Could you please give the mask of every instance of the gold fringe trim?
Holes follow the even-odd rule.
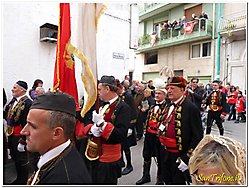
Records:
[[[84,67],[86,75],[85,76],[82,72],[81,74],[81,78],[83,82],[84,86],[88,96],[84,106],[82,110],[81,111],[81,115],[83,118],[87,111],[89,111],[92,106],[95,102],[97,98],[97,85],[94,79],[94,77],[89,65],[88,61],[84,54],[70,43],[68,43],[68,50],[72,53],[79,58],[84,65]],[[89,87],[93,87],[94,93],[90,93],[90,91]],[[93,84],[88,84],[87,80],[92,83]]]
[[[98,22],[100,17],[103,13],[107,7],[107,5],[105,4],[103,4],[98,14],[95,19],[96,29],[97,32],[98,28]],[[95,6],[96,6],[96,5],[95,4]],[[96,10],[96,9],[95,8],[95,10]]]
[[[60,55],[59,57],[60,53],[60,39],[61,35],[60,37],[61,22],[61,13],[60,15],[61,11],[60,4],[59,5],[59,23],[58,28],[57,41],[57,45],[56,60],[56,66],[55,64],[56,68],[57,81],[56,85],[53,87],[53,91],[57,91],[55,90],[59,87],[60,83],[59,70],[59,59]]]

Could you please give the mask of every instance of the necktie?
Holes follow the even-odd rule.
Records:
[[[155,106],[159,106],[159,107],[163,105],[159,103],[156,103]]]
[[[105,104],[110,104],[110,102],[103,102],[103,106],[107,105]]]
[[[172,101],[169,105],[170,106],[174,105],[173,106],[177,105],[173,102]]]
[[[13,103],[18,100],[14,97],[12,99],[12,103]]]

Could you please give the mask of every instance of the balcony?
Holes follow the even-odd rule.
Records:
[[[225,16],[221,18],[220,23],[219,31],[221,35],[229,37],[232,35],[239,36],[245,36],[246,34],[246,28],[247,18],[246,13],[240,12],[238,13],[236,13]]]
[[[137,51],[138,53],[145,52],[172,46],[177,45],[208,39],[212,39],[212,21],[210,20],[205,20],[204,27],[201,28],[202,24],[201,23],[202,19],[194,21],[186,23],[186,25],[179,28],[175,28],[173,29],[171,28],[167,30],[161,30],[159,35],[155,32],[150,35],[151,34],[146,34],[139,39],[139,45]],[[187,31],[186,26],[193,26],[192,28],[192,32]]]
[[[139,17],[140,21],[147,19],[159,14],[170,10],[182,4],[180,3],[149,3],[151,4],[146,4],[143,10],[139,12]]]

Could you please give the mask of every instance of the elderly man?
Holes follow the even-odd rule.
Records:
[[[158,127],[160,124],[162,120],[163,116],[165,112],[166,100],[166,92],[165,87],[166,86],[163,85],[159,86],[155,89],[155,98],[156,104],[150,107],[146,122],[146,130],[144,142],[143,153],[144,162],[143,167],[143,175],[141,179],[136,182],[136,185],[141,185],[143,184],[151,181],[150,175],[151,159],[153,156],[157,158],[158,165],[157,176],[157,180],[156,185],[158,185],[163,184],[161,176],[161,162],[159,154],[160,144],[161,146],[159,139],[157,135],[158,131]]]
[[[187,82],[184,78],[179,76],[169,78],[168,82],[166,87],[168,96],[171,102],[166,108],[164,117],[159,127],[159,138],[161,143],[162,169],[162,176],[165,184],[170,185],[181,185],[186,183],[190,181],[190,176],[188,170],[188,162],[192,152],[203,137],[203,133],[200,114],[198,108],[184,96],[184,92]]]
[[[25,137],[20,134],[20,132],[25,125],[26,124],[26,120],[32,101],[27,97],[26,92],[28,87],[26,82],[24,81],[19,81],[14,84],[14,85],[12,89],[12,95],[13,97],[9,104],[6,106],[5,113],[6,111],[7,130],[6,134],[8,137],[8,146],[10,150],[10,154],[15,163],[15,166],[17,174],[17,179],[11,184],[26,184],[28,177],[28,170],[29,172],[28,166],[29,164],[28,159],[28,155],[27,151],[24,150]]]
[[[70,140],[73,134],[76,120],[75,121],[76,111],[76,105],[73,97],[65,93],[57,92],[48,92],[35,98],[30,109],[27,119],[27,123],[20,133],[25,136],[26,136],[27,150],[31,152],[39,152],[41,156],[37,165],[38,169],[33,174],[28,181],[28,184],[34,185],[37,184],[49,185],[56,184],[62,185],[69,184],[90,184],[91,180],[90,176],[86,168],[85,164],[80,155]]]
[[[35,90],[35,96],[37,96],[41,95],[45,93],[45,91],[43,87],[37,87]]]
[[[145,99],[144,92],[145,88],[146,89],[144,84],[139,82],[138,85],[136,92],[135,96],[134,94],[134,98],[136,109],[136,110],[138,114],[136,122],[136,127],[137,141],[139,141],[143,136],[143,125],[145,120],[143,112],[141,111],[142,107],[141,105],[143,100]]]
[[[104,105],[100,107],[99,112],[93,111],[92,118],[94,124],[87,125],[84,129],[84,135],[88,135],[92,138],[92,142],[89,141],[87,148],[91,148],[97,144],[98,148],[102,151],[95,158],[92,154],[96,151],[86,149],[87,157],[91,160],[95,160],[92,164],[92,175],[94,184],[117,184],[117,179],[121,177],[121,144],[125,141],[127,134],[128,128],[131,118],[129,106],[118,96],[117,91],[117,84],[113,76],[102,76],[99,82],[98,87],[99,98],[104,101]]]

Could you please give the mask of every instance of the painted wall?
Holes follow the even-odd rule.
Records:
[[[11,3],[3,2],[3,25],[2,29],[3,39],[3,55],[2,59],[3,65],[3,87],[4,87],[9,100],[11,99],[11,89],[14,83],[19,80],[25,80],[30,88],[32,87],[34,80],[38,78],[44,80],[44,88],[47,89],[52,87],[56,45],[57,44],[45,43],[40,42],[40,26],[47,22],[58,25],[58,12],[59,8],[58,3],[47,3],[35,2],[37,3],[27,2],[23,3],[17,2]]]
[[[3,76],[3,86],[7,94],[8,100],[11,100],[11,89],[14,83],[19,80],[27,81],[29,89],[32,87],[34,80],[38,78],[43,80],[45,91],[53,87],[54,66],[56,54],[56,44],[46,43],[40,42],[40,26],[46,23],[50,23],[58,25],[59,9],[59,2],[9,2],[4,1],[2,10],[3,14],[2,34],[3,38],[2,48]],[[99,79],[103,74],[112,75],[122,80],[127,73],[134,68],[135,60],[134,58],[134,51],[129,49],[129,21],[130,11],[128,3],[108,4],[105,13],[101,17],[99,21],[99,25],[97,37],[97,49],[98,75]],[[81,68],[81,63],[76,61],[75,67],[76,71],[76,81],[77,81],[79,97],[83,95],[84,89],[80,76]],[[121,60],[113,58],[113,52],[123,53],[125,58]],[[72,2],[71,10],[71,17],[75,19],[74,15],[78,15],[72,9],[76,4]],[[77,31],[75,29],[71,29],[72,38]]]
[[[191,45],[189,44],[185,44],[183,45],[175,46],[167,48],[161,49],[158,52],[158,64],[146,65],[144,65],[144,72],[148,73],[151,72],[159,72],[162,67],[166,66],[170,67],[173,70],[183,70],[183,75],[186,79],[188,75],[195,76],[211,76],[212,74],[212,69],[213,65],[212,60],[212,53],[210,57],[195,59],[190,59],[190,49]],[[144,55],[140,54],[142,60]]]

